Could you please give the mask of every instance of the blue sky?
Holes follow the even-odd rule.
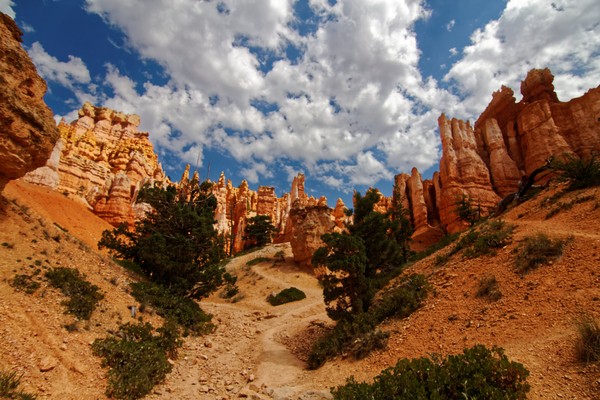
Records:
[[[426,178],[437,168],[441,151],[436,119],[443,111],[447,116],[474,120],[490,101],[492,93],[505,84],[518,92],[519,84],[530,68],[550,67],[556,77],[555,86],[561,101],[578,96],[600,83],[600,9],[594,0],[452,0],[218,0],[0,0],[0,10],[14,17],[24,32],[23,43],[50,88],[45,100],[57,116],[72,120],[84,101],[141,115],[141,129],[148,132],[169,177],[178,181],[186,163],[197,166],[202,176],[216,180],[222,170],[236,187],[244,177],[255,190],[259,185],[275,186],[279,195],[289,190],[292,177],[299,172],[305,173],[307,191],[315,196],[326,195],[331,206],[339,196],[350,205],[352,191],[374,186],[390,195],[394,175],[417,166]]]

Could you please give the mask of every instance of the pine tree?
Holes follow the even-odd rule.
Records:
[[[179,199],[175,188],[171,186],[166,189],[158,188],[144,188],[138,197],[138,201],[145,201],[153,207],[153,211],[144,219],[136,223],[133,231],[123,225],[112,231],[104,231],[98,247],[109,249],[113,255],[135,262],[149,279],[166,287],[174,293],[194,298],[198,298],[208,295],[222,284],[225,271],[219,264],[224,257],[224,244],[222,239],[214,229],[214,211],[216,207],[216,200],[210,191],[210,183],[206,182],[200,185],[193,185],[188,199]]]

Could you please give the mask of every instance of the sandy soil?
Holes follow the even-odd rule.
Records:
[[[242,397],[272,399],[327,399],[329,387],[342,384],[349,375],[368,380],[403,357],[419,357],[434,353],[458,353],[465,347],[479,343],[504,347],[509,358],[523,363],[530,369],[531,399],[600,399],[600,370],[598,366],[581,364],[576,361],[574,347],[576,337],[575,320],[583,311],[600,318],[600,189],[585,191],[590,199],[563,210],[550,219],[544,219],[549,211],[584,194],[575,192],[564,196],[552,206],[547,200],[557,189],[552,189],[509,211],[503,219],[516,225],[513,241],[496,255],[465,261],[459,253],[441,268],[434,265],[434,255],[410,267],[410,271],[427,274],[435,290],[422,308],[407,319],[386,321],[381,328],[391,333],[388,349],[375,353],[361,361],[337,358],[316,371],[307,371],[300,355],[330,322],[326,316],[321,291],[314,276],[293,264],[289,244],[273,245],[259,251],[232,259],[227,268],[237,274],[241,293],[236,302],[221,298],[218,293],[201,302],[202,308],[213,314],[218,328],[214,334],[186,339],[171,374],[147,398],[208,399],[230,399]],[[6,188],[0,208],[0,333],[0,360],[4,368],[13,368],[23,373],[23,386],[39,393],[40,398],[59,399],[103,398],[106,385],[105,372],[91,352],[89,344],[121,323],[131,320],[127,307],[135,303],[128,293],[128,283],[134,278],[95,250],[95,244],[107,224],[63,195],[14,181]],[[33,296],[17,291],[8,282],[17,273],[26,273],[52,266],[75,266],[103,291],[105,298],[89,323],[79,323],[77,331],[70,333],[63,326],[73,322],[72,317],[63,314],[62,295],[44,284]],[[553,237],[573,236],[561,258],[522,277],[513,271],[514,249],[521,239],[542,231]],[[492,273],[499,282],[503,297],[495,303],[475,297],[479,278]],[[266,302],[267,295],[291,286],[304,290],[307,299],[274,308]],[[274,258],[281,250],[285,256],[285,262],[267,261],[251,266],[245,264],[256,257]],[[159,324],[156,316],[142,314],[142,319]]]

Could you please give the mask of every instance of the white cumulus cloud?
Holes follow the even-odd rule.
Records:
[[[68,88],[73,88],[75,84],[80,84],[89,83],[91,80],[89,71],[84,62],[80,58],[70,55],[68,61],[61,61],[47,53],[39,42],[34,42],[27,52],[36,66],[40,74],[47,80],[56,82]]]

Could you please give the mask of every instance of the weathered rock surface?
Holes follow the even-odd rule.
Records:
[[[168,182],[148,137],[149,133],[137,131],[141,119],[136,115],[130,115],[85,103],[79,112],[79,118],[71,123],[61,121],[58,127],[60,139],[54,148],[52,156],[44,166],[27,174],[24,179],[29,182],[51,187],[68,195],[84,200],[94,212],[113,225],[124,223],[132,224],[135,218],[134,205],[139,189],[145,184],[164,184]]]
[[[456,200],[465,195],[486,214],[495,207],[501,198],[516,191],[522,178],[541,166],[551,157],[559,157],[565,153],[585,157],[600,152],[600,87],[591,89],[581,97],[565,102],[560,102],[554,90],[552,73],[547,69],[531,70],[521,85],[522,100],[517,102],[511,89],[504,86],[492,95],[491,102],[472,127],[469,122],[446,118],[444,114],[438,120],[442,145],[442,154],[439,173],[435,173],[432,180],[421,181],[418,171],[413,170],[411,175],[401,174],[395,177],[394,196],[401,196],[402,205],[411,211],[414,230],[413,244],[429,242],[442,230],[453,232],[461,230],[467,225],[456,216]]]
[[[308,208],[329,210],[326,222],[323,218],[323,233],[332,231],[335,225],[341,231],[347,218],[344,212],[346,208],[342,201],[338,200],[335,213],[327,207],[327,199],[323,197],[316,199],[307,195],[304,190],[305,178],[303,174],[298,174],[293,180],[290,193],[286,193],[277,198],[274,187],[264,186],[259,186],[257,191],[251,190],[244,179],[237,189],[222,173],[218,181],[213,184],[213,192],[217,200],[217,207],[215,213],[215,227],[225,238],[227,242],[227,250],[232,254],[242,251],[246,247],[245,230],[249,219],[257,215],[266,215],[271,218],[271,222],[276,228],[273,240],[275,243],[292,242],[292,247],[300,249],[309,248],[314,239],[308,235],[300,232],[317,229],[303,226],[305,218],[292,217],[292,213],[301,215]],[[188,181],[189,171],[185,171],[179,184],[181,186]],[[308,224],[315,224],[314,218],[308,218]],[[301,252],[308,250],[297,250]]]
[[[22,33],[13,20],[5,14],[0,13],[0,193],[8,181],[22,177],[26,173],[45,164],[54,147],[59,135],[52,113],[43,100],[47,87],[45,81],[39,76],[33,63],[21,45],[21,39]]]
[[[324,245],[321,236],[326,233],[330,233],[334,230],[335,224],[332,218],[332,209],[326,206],[320,205],[312,205],[302,206],[297,200],[290,211],[290,217],[292,228],[291,246],[295,261],[301,264],[309,265],[313,254],[316,250]]]

